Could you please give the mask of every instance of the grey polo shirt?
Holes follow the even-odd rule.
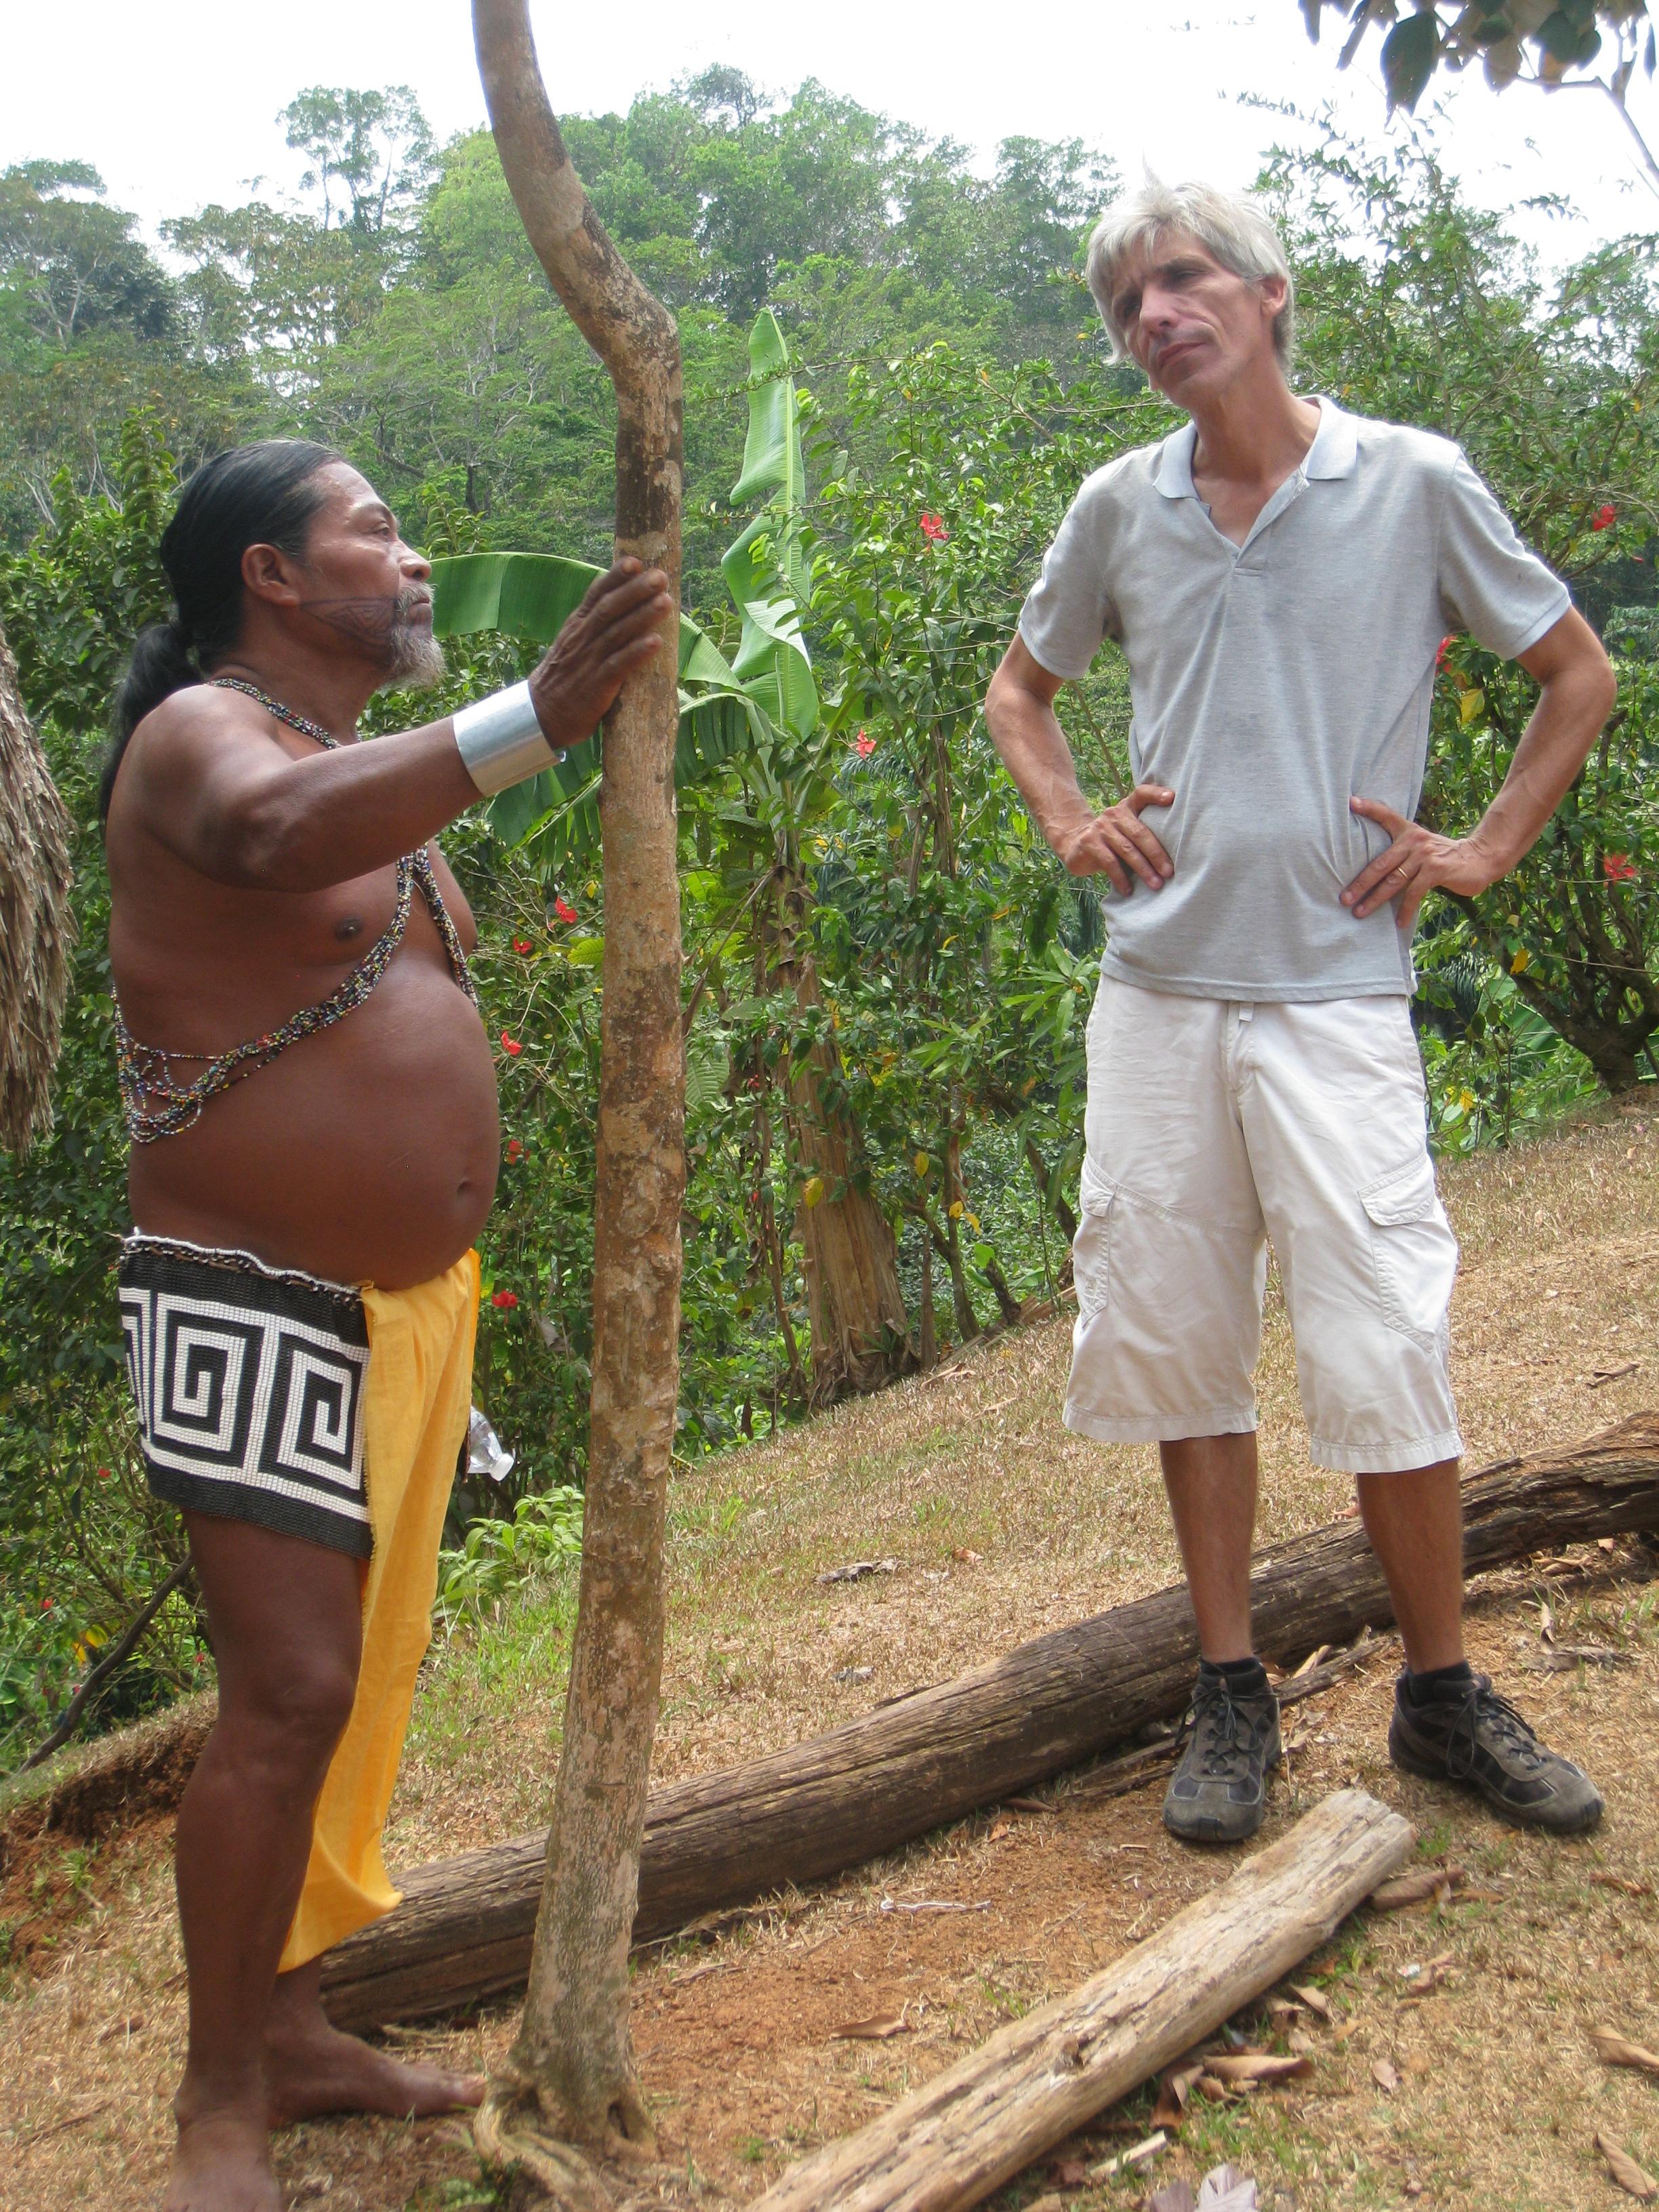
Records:
[[[1380,828],[1348,811],[1351,796],[1379,799],[1412,818],[1424,778],[1437,650],[1447,631],[1468,631],[1486,648],[1510,659],[1534,645],[1570,608],[1568,590],[1526,547],[1456,445],[1425,432],[1350,415],[1322,398],[1322,423],[1302,465],[1269,499],[1241,548],[1218,531],[1193,484],[1194,425],[1119,458],[1089,477],[1066,516],[1020,616],[1019,634],[1037,662],[1059,678],[1081,678],[1106,635],[1121,642],[1131,672],[1133,776],[1172,787],[1175,804],[1144,815],[1170,852],[1176,872],[1161,890],[1105,891],[1109,935],[1103,971],[1152,990],[1234,1000],[1310,1000],[1409,992],[1413,981],[1409,945],[1388,906],[1362,921],[1339,903],[1340,891],[1389,842]]]

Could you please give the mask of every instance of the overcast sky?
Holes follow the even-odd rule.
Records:
[[[1246,184],[1264,147],[1295,127],[1240,104],[1248,92],[1311,108],[1331,98],[1347,127],[1382,135],[1384,109],[1373,53],[1339,77],[1332,30],[1317,50],[1308,45],[1295,0],[1173,0],[1169,23],[1148,24],[1137,0],[1052,0],[1047,8],[924,4],[924,0],[832,0],[830,5],[731,0],[705,8],[643,0],[580,8],[566,0],[532,0],[539,46],[554,103],[565,112],[625,109],[635,95],[716,60],[740,66],[769,89],[789,89],[809,75],[872,107],[969,143],[982,166],[1005,136],[1081,137],[1109,153],[1132,177],[1148,161],[1162,173]],[[76,0],[55,7],[1,0],[7,20],[0,84],[0,167],[33,156],[89,159],[102,173],[113,198],[145,221],[246,197],[251,179],[291,187],[299,168],[273,118],[305,86],[410,84],[441,137],[483,120],[465,0],[286,0],[279,10],[240,7],[232,0]],[[1601,237],[1659,227],[1659,203],[1639,181],[1608,104],[1585,91],[1547,98],[1520,86],[1492,96],[1473,71],[1446,96],[1446,143],[1453,165],[1480,198],[1507,207],[1544,191],[1568,191],[1582,213],[1570,226],[1532,217],[1522,225],[1553,262]],[[1637,98],[1650,140],[1659,139],[1659,98],[1644,85]]]

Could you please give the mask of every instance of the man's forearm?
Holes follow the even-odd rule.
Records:
[[[1057,852],[1066,835],[1087,823],[1094,813],[1081,791],[1073,757],[1054,708],[1017,684],[994,686],[987,700],[987,721],[994,743],[1040,831]]]
[[[1582,768],[1606,720],[1613,701],[1603,670],[1587,661],[1565,668],[1545,684],[1502,786],[1469,839],[1494,867],[1494,880],[1512,870],[1534,845]]]

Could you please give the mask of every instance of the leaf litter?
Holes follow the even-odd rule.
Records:
[[[1599,2057],[1607,2063],[1659,2075],[1659,2053],[1626,2039],[1617,2031],[1607,2027],[1596,2027],[1589,2030],[1589,2038]]]
[[[1372,1908],[1384,1911],[1398,1910],[1432,1901],[1446,1902],[1454,1890],[1467,1881],[1467,1869],[1458,1864],[1423,1869],[1386,1881],[1372,1893],[1367,1901]]]
[[[1638,2201],[1651,2202],[1659,2197],[1659,2184],[1615,2140],[1601,2130],[1597,2130],[1595,2140],[1607,2162],[1613,2179],[1620,2188]]]
[[[831,2031],[831,2039],[882,2041],[899,2033],[912,2032],[903,2010],[897,2013],[889,2011],[841,2024]]]
[[[1207,2172],[1195,2194],[1190,2183],[1182,2179],[1175,2179],[1153,2194],[1148,2201],[1148,2212],[1257,2212],[1259,2203],[1256,2183],[1230,2165],[1223,2165]]]

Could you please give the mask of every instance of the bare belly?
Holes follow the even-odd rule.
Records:
[[[404,1288],[441,1273],[471,1245],[493,1200],[500,1154],[495,1070],[478,1012],[439,963],[405,951],[396,958],[370,999],[332,1028],[297,1043],[268,1066],[210,1101],[191,1129],[132,1151],[128,1188],[135,1225],[146,1232],[248,1250],[273,1265],[299,1267],[334,1281]]]

